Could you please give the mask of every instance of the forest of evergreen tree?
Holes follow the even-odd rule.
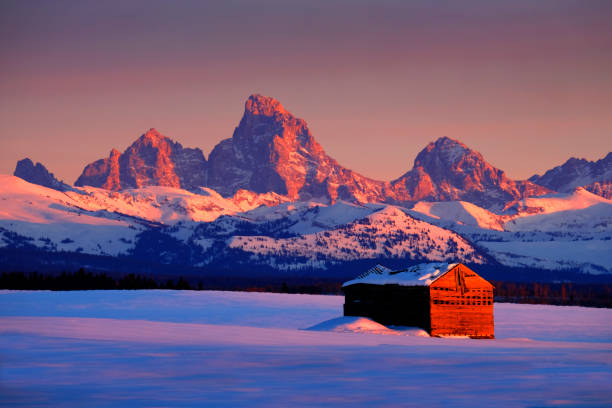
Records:
[[[57,274],[48,274],[16,272],[4,272],[0,274],[0,289],[19,290],[126,290],[149,289],[251,291],[264,292],[342,295],[341,281],[309,278],[282,278],[208,277],[203,279],[179,277],[163,279],[137,274],[130,274],[114,277],[103,272],[91,273],[82,268],[75,272],[64,272]],[[612,284],[600,283],[579,284],[566,282],[552,283],[491,281],[495,288],[495,302],[562,305],[573,305],[612,308]]]

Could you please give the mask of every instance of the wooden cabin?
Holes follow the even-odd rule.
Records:
[[[468,336],[472,338],[494,338],[493,285],[461,263],[426,263],[395,271],[378,265],[354,279],[343,284],[343,290],[345,294],[344,315],[368,317],[384,325],[421,327],[434,337],[453,336]]]

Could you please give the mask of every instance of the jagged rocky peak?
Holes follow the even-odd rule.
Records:
[[[422,200],[437,201],[462,200],[472,202],[484,208],[495,210],[502,210],[508,203],[530,195],[544,194],[550,190],[525,181],[514,181],[508,178],[502,170],[496,168],[486,161],[480,153],[471,149],[464,144],[448,137],[442,137],[434,142],[428,144],[416,157],[413,169],[392,182],[397,198],[404,201],[418,201]]]
[[[463,184],[476,182],[483,176],[490,178],[496,178],[503,177],[503,172],[496,169],[484,160],[483,156],[480,153],[470,149],[464,144],[448,137],[442,137],[437,140],[428,144],[417,156],[414,163],[414,168],[421,168],[431,177],[434,182],[441,182],[448,181],[452,184],[458,183]]]
[[[173,187],[194,190],[206,185],[207,171],[207,164],[201,149],[184,148],[181,144],[163,135],[155,129],[151,128],[137,139],[122,153],[115,149],[111,151],[108,158],[98,160],[86,166],[75,185],[80,186],[86,185],[113,190],[118,190],[155,185]]]
[[[584,187],[586,190],[609,199],[612,199],[612,151],[603,158],[597,161],[591,161],[581,158],[570,158],[563,164],[547,171],[544,175],[533,175],[529,180],[535,183],[560,192],[570,192],[577,187]]]
[[[158,131],[154,128],[151,128],[138,138],[133,144],[154,145],[170,145],[175,143],[169,138],[164,136]]]
[[[274,137],[284,139],[288,142],[298,141],[304,147],[322,152],[321,148],[312,136],[305,121],[296,117],[286,110],[279,101],[271,97],[254,94],[249,97],[245,103],[244,113],[239,125],[233,135],[233,140],[240,144],[251,143],[273,142]]]
[[[275,193],[293,200],[317,200],[329,202],[340,200],[362,203],[375,202],[406,203],[424,200],[436,201],[465,200],[494,211],[505,208],[508,204],[526,196],[543,194],[551,190],[528,182],[511,180],[500,170],[487,163],[481,155],[455,139],[443,137],[427,145],[415,159],[414,168],[393,182],[372,180],[342,166],[326,153],[311,133],[305,121],[293,115],[277,100],[272,97],[254,94],[245,101],[243,114],[231,137],[218,143],[212,151],[207,162],[199,149],[184,148],[154,129],[147,131],[122,153],[113,150],[110,155],[87,166],[77,181],[76,185],[89,185],[114,190],[154,185],[178,187],[193,190],[203,186],[213,189],[225,197],[233,196],[238,190],[247,190],[258,194]]]
[[[287,196],[292,199],[321,199],[333,202],[339,199],[354,202],[392,202],[403,203],[424,200],[440,201],[457,200],[472,201],[483,207],[494,210],[502,210],[508,203],[529,195],[542,194],[550,190],[524,181],[513,182],[500,170],[487,163],[481,154],[454,139],[443,137],[427,145],[416,158],[413,169],[391,183],[369,179],[341,166],[323,150],[311,133],[305,121],[294,116],[273,98],[260,95],[251,95],[246,102],[243,116],[232,137],[221,142],[212,151],[209,158],[209,186],[225,196],[230,196],[240,189],[245,189],[259,193],[273,192]]]
[[[484,162],[484,160],[481,154],[468,148],[465,144],[457,140],[444,136],[428,144],[418,155],[415,160],[415,166],[427,162],[430,157],[438,159],[440,163],[447,164],[455,164],[460,160],[467,155],[473,155]]]
[[[468,172],[477,167],[483,168],[488,167],[493,168],[484,158],[480,152],[471,149],[460,141],[444,136],[429,144],[415,157],[414,167],[423,167],[433,171],[434,167],[442,165],[446,167],[451,166],[457,170]],[[465,167],[465,164],[470,164],[470,167]]]
[[[273,192],[288,196],[292,199],[321,199],[329,201],[340,199],[363,202],[370,201],[382,201],[381,187],[384,183],[368,179],[341,166],[332,158],[328,156],[312,135],[305,121],[294,116],[288,111],[274,98],[255,94],[250,96],[245,103],[244,114],[231,139],[224,140],[215,147],[209,157],[209,186],[226,196],[230,196],[240,189],[246,189],[260,193]]]
[[[38,162],[34,165],[33,161],[29,158],[25,158],[19,161],[18,161],[13,175],[31,183],[54,189],[61,191],[67,191],[72,189],[72,187],[59,180],[51,173],[47,169],[44,165]]]
[[[283,114],[287,112],[279,101],[271,97],[265,96],[258,94],[250,95],[245,103],[245,116],[254,115],[259,115],[272,117],[278,114]]]

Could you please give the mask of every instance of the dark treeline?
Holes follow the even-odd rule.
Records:
[[[540,304],[563,305],[573,305],[612,308],[612,284],[580,284],[568,282],[564,283],[540,283],[536,282],[524,283],[493,281],[492,283],[495,288],[495,302],[502,302]]]
[[[193,290],[216,290],[288,293],[321,294],[342,294],[341,281],[310,278],[270,278],[224,277],[188,278],[182,277],[165,279],[161,278],[154,278],[138,274],[129,274],[116,277],[110,276],[103,272],[99,273],[87,272],[82,268],[75,272],[64,272],[57,274],[48,274],[16,272],[4,272],[0,274],[0,289],[25,290],[69,290],[156,289]],[[493,281],[495,288],[495,302],[563,305],[573,305],[612,308],[612,284],[543,283],[533,282],[525,283]]]
[[[20,272],[4,272],[0,274],[0,289],[21,290],[54,290],[59,291],[82,290],[111,290],[162,289],[185,290],[218,290],[264,292],[322,294],[341,294],[341,282],[304,278],[300,279],[290,278],[284,280],[268,278],[222,277],[214,278],[208,277],[203,280],[181,277],[169,279],[158,278],[158,279],[138,274],[129,274],[118,277],[113,277],[103,272],[99,273],[87,272],[82,268],[75,272],[64,272],[57,274],[41,274],[37,272],[28,273]]]
[[[82,268],[75,272],[63,272],[60,274],[40,274],[36,272],[31,273],[15,272],[3,272],[0,276],[0,289],[29,290],[100,290],[123,289],[153,289],[170,288],[174,289],[178,286],[184,286],[182,280],[168,282],[168,286],[164,283],[161,284],[152,278],[133,274],[128,274],[119,278],[114,278],[109,276],[105,273],[95,273],[87,272]],[[190,289],[189,285],[180,288]]]

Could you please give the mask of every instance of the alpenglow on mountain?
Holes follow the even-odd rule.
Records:
[[[292,200],[307,200],[314,199],[332,203],[341,200],[357,203],[370,203],[377,202],[403,204],[424,200],[431,201],[465,200],[486,208],[500,210],[523,198],[548,192],[547,188],[525,181],[515,181],[508,178],[503,171],[486,162],[480,153],[470,149],[459,141],[443,137],[425,147],[415,159],[413,169],[391,182],[371,179],[342,166],[326,153],[310,132],[305,121],[294,116],[273,98],[255,94],[247,98],[243,116],[232,137],[217,144],[206,160],[200,149],[185,148],[153,129],[149,130],[122,153],[114,149],[108,158],[99,160],[87,166],[75,184],[118,190],[156,185],[195,190],[201,187],[209,187],[226,197],[231,196],[241,189],[261,193],[271,192],[286,196]]]
[[[304,120],[295,117],[273,98],[253,94],[245,103],[243,115],[231,138],[221,141],[206,158],[200,149],[185,147],[151,128],[121,153],[114,149],[108,157],[87,165],[73,188],[58,181],[40,163],[35,165],[28,159],[19,162],[14,175],[0,177],[0,264],[33,270],[55,271],[85,264],[105,270],[174,272],[186,269],[206,273],[258,274],[314,274],[335,277],[377,260],[398,262],[455,261],[496,265],[490,272],[503,268],[518,268],[526,279],[584,280],[587,274],[612,279],[611,234],[612,202],[582,189],[554,194],[548,187],[511,179],[462,142],[444,136],[428,144],[415,158],[413,168],[394,181],[375,181],[346,168],[329,156],[311,134]],[[577,165],[569,184],[605,180],[607,165],[571,160],[559,170],[553,169],[537,181],[562,178],[565,184],[547,184],[557,190],[569,183],[561,175],[567,172],[568,163]]]
[[[612,151],[603,158],[597,161],[590,161],[583,159],[571,158],[562,165],[549,170],[543,175],[534,175],[529,180],[535,183],[560,192],[571,192],[577,187],[582,187],[595,194],[599,195],[608,199],[612,199]]]
[[[259,95],[251,95],[246,102],[244,114],[231,139],[222,140],[212,151],[209,157],[209,186],[224,195],[231,195],[240,189],[252,190],[259,193],[270,192],[286,195],[293,199],[307,200],[312,198],[333,201],[340,199],[355,202],[365,202],[384,201],[389,196],[388,183],[372,180],[340,165],[326,153],[312,135],[305,121],[295,117],[290,113],[275,99]]]
[[[417,156],[412,170],[392,182],[394,192],[399,201],[450,201],[459,200],[471,202],[483,207],[498,210],[525,197],[544,194],[550,190],[526,181],[515,181],[508,178],[503,171],[494,167],[484,160],[483,156],[460,142],[447,137],[442,137],[426,146]]]
[[[74,184],[78,186],[90,186],[103,188],[116,191],[124,189],[137,188],[148,186],[163,186],[181,188],[188,190],[196,189],[206,184],[206,172],[207,164],[201,149],[185,148],[179,143],[173,141],[152,128],[145,133],[122,153],[113,148],[108,158],[98,160],[86,166],[81,175]]]

